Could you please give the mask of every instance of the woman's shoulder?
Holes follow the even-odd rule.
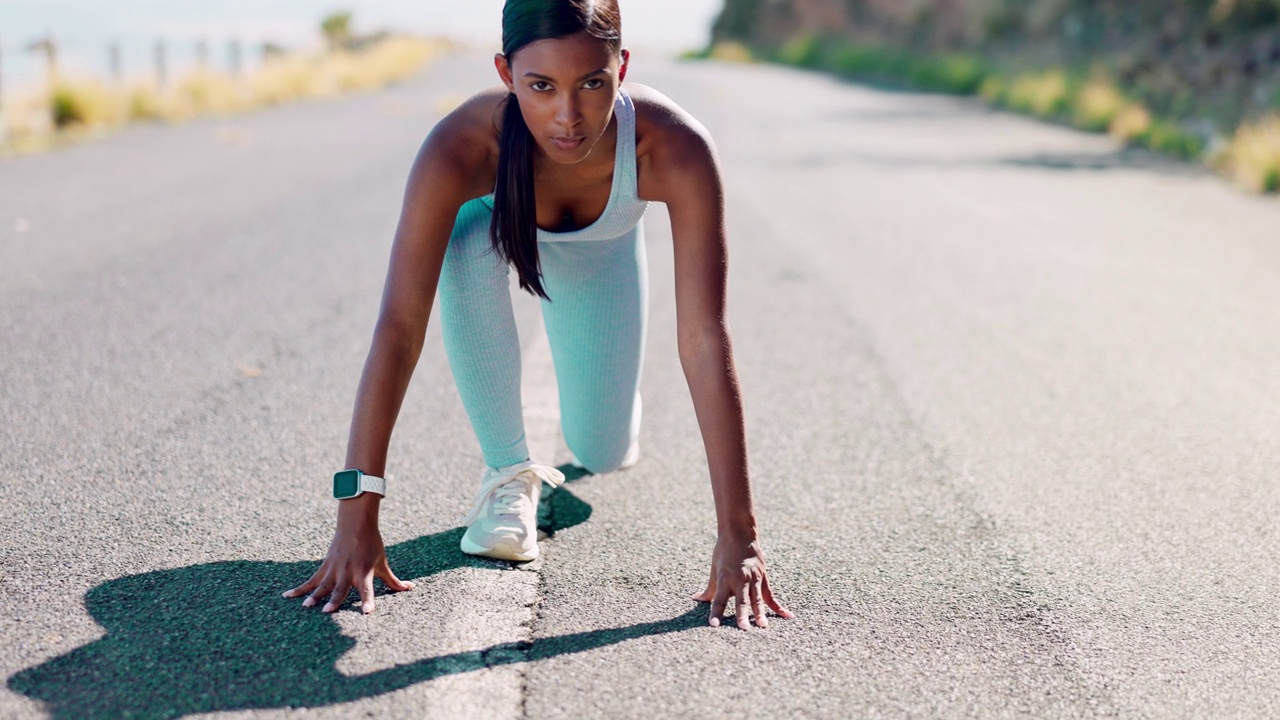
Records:
[[[429,141],[449,150],[449,155],[457,160],[468,164],[483,163],[496,158],[499,145],[498,139],[502,116],[502,106],[508,94],[505,88],[498,86],[478,92],[459,104],[439,121],[431,131]]]
[[[670,98],[652,87],[635,83],[627,83],[624,87],[634,103],[636,115],[637,155],[655,154],[659,156],[679,156],[692,149],[711,146],[711,137],[706,128],[692,115]]]
[[[690,170],[715,168],[713,144],[709,132],[696,118],[664,94],[650,87],[634,83],[626,83],[624,87],[634,104],[636,115],[636,153],[641,172],[641,183],[643,196],[647,188],[655,199],[671,180]],[[646,176],[656,182],[656,186],[645,181]]]
[[[460,103],[437,122],[428,134],[415,160],[410,182],[414,188],[434,194],[439,192],[440,183],[444,183],[467,199],[482,196],[492,191],[499,151],[498,132],[501,120],[502,101],[508,96],[504,88],[495,88],[479,92]]]
[[[671,99],[659,91],[649,86],[628,82],[623,86],[634,105],[636,113],[637,133],[651,135],[656,139],[667,141],[678,140],[691,134],[702,135],[706,133],[706,129],[688,112]]]

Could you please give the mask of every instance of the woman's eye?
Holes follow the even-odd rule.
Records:
[[[550,89],[550,84],[544,81],[538,81],[531,84],[531,88],[536,91],[544,91]]]
[[[603,80],[597,79],[593,79],[588,81],[583,85],[588,89],[598,89],[604,86]]]

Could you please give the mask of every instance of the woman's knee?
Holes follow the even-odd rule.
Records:
[[[619,442],[567,442],[576,459],[578,464],[594,474],[604,474],[620,469],[627,463],[631,442],[629,438],[624,438]]]
[[[562,427],[566,443],[577,459],[579,465],[594,473],[601,474],[628,467],[637,462],[639,450],[638,443],[643,410],[640,392],[632,394],[582,412],[582,408],[566,407],[562,398]]]

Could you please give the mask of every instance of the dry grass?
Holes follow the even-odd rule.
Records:
[[[1044,72],[1022,75],[1012,81],[1005,92],[1004,103],[1014,109],[1047,118],[1063,115],[1068,108],[1070,100],[1070,89],[1065,73],[1057,69]]]
[[[749,63],[754,61],[754,57],[750,49],[742,43],[730,41],[724,41],[714,44],[709,53],[710,58],[724,62]]]
[[[49,98],[45,96],[27,95],[8,100],[0,117],[0,152],[33,152],[49,147],[56,134]]]
[[[1148,133],[1152,126],[1152,118],[1150,113],[1144,106],[1137,104],[1130,104],[1121,108],[1110,124],[1109,133],[1114,137],[1123,142],[1132,142]]]
[[[1274,115],[1254,123],[1239,126],[1224,156],[1225,169],[1238,183],[1255,192],[1280,192],[1280,115]]]
[[[1001,78],[995,75],[989,75],[983,80],[978,89],[978,95],[988,102],[995,104],[1000,104],[1007,90],[1007,85]]]
[[[17,99],[6,105],[0,118],[0,154],[37,151],[137,121],[179,122],[203,115],[229,115],[267,106],[381,87],[411,75],[445,48],[443,42],[392,36],[358,52],[343,51],[313,55],[295,54],[272,59],[251,76],[239,78],[207,70],[193,71],[162,91],[152,85],[115,86],[94,80],[63,81],[50,90]]]
[[[50,102],[54,125],[61,127],[77,124],[91,126],[100,126],[120,123],[127,119],[127,106],[119,95],[109,86],[97,81],[61,82],[54,88]]]
[[[1075,99],[1073,114],[1073,123],[1083,129],[1094,131],[1108,130],[1129,102],[1116,87],[1103,78],[1094,78],[1080,88]]]

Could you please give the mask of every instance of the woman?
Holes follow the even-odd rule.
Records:
[[[556,469],[529,460],[521,414],[519,346],[508,289],[509,266],[515,268],[522,288],[543,298],[543,314],[558,378],[564,436],[577,464],[593,472],[610,472],[637,461],[640,409],[638,390],[647,314],[647,278],[640,219],[649,200],[667,204],[673,230],[679,350],[705,446],[717,512],[718,532],[708,587],[694,598],[711,604],[710,625],[718,625],[729,598],[734,598],[740,628],[768,626],[764,607],[790,618],[770,591],[754,516],[747,467],[742,406],[725,318],[726,250],[722,186],[713,147],[704,128],[668,99],[645,86],[623,86],[629,55],[621,46],[617,0],[507,0],[503,13],[503,51],[494,60],[504,88],[478,93],[431,130],[411,170],[375,335],[358,390],[344,471],[335,476],[335,496],[340,498],[336,533],[322,566],[306,583],[285,593],[332,612],[357,588],[363,612],[372,612],[375,575],[393,592],[413,588],[391,572],[377,524],[387,448],[395,419],[423,344],[428,317],[438,290],[446,353],[486,463],[462,545],[463,552],[518,561],[537,558],[536,509],[542,481],[557,486],[564,478]]]

